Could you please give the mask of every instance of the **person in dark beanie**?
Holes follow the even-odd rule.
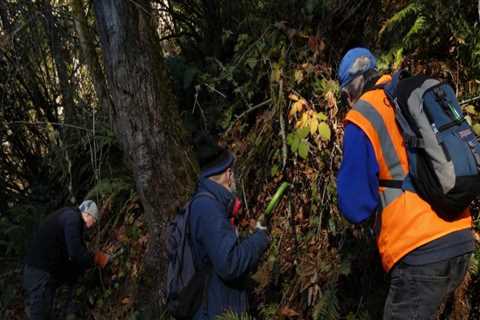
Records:
[[[197,156],[201,172],[196,193],[193,197],[191,204],[190,226],[195,264],[202,270],[208,270],[209,274],[205,297],[200,308],[193,319],[213,319],[227,311],[237,314],[243,314],[248,312],[248,299],[245,283],[246,277],[256,266],[269,244],[269,237],[266,232],[266,227],[258,223],[256,231],[248,237],[240,240],[237,235],[235,227],[230,221],[236,207],[234,166],[235,158],[231,152],[218,146],[211,138],[203,136],[197,142]]]
[[[86,248],[83,240],[84,230],[93,227],[100,218],[99,211],[94,201],[86,200],[77,208],[69,207],[60,209],[48,216],[44,223],[40,225],[38,231],[34,236],[26,255],[23,279],[23,284],[25,292],[26,315],[33,320],[53,319],[52,311],[56,289],[63,284],[73,285],[76,281],[78,276],[87,269],[96,265],[102,268],[108,263],[109,256],[102,252],[91,253]]]

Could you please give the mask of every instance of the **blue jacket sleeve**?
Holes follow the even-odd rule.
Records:
[[[192,214],[197,215],[191,218],[196,220],[194,233],[196,240],[201,243],[212,263],[214,271],[225,281],[230,281],[238,278],[244,275],[253,269],[258,264],[259,260],[269,244],[269,238],[264,231],[259,230],[241,241],[239,241],[234,229],[226,217],[219,203],[211,199],[204,199],[192,202]]]
[[[352,123],[348,123],[345,128],[343,147],[343,160],[337,178],[337,187],[338,201],[340,210],[346,219],[352,223],[360,223],[369,218],[375,211],[379,205],[378,186],[379,188],[378,171],[379,173],[378,164],[371,143],[366,135],[359,127]]]
[[[65,241],[67,248],[69,259],[82,269],[87,269],[93,266],[93,255],[89,253],[84,244],[83,239],[82,226],[83,220],[74,212],[68,212],[65,217],[64,224],[64,231]]]

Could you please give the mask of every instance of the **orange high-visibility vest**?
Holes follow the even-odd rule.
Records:
[[[380,207],[377,211],[375,226],[377,237],[377,245],[381,256],[384,269],[388,272],[396,262],[413,250],[431,241],[453,232],[472,227],[472,218],[469,210],[467,209],[452,221],[446,221],[436,214],[429,204],[420,198],[416,193],[395,188],[379,187]],[[346,117],[346,122],[350,122],[358,126],[364,132],[371,142],[379,167],[379,180],[404,180],[409,170],[407,155],[402,135],[396,123],[394,111],[382,88],[365,92]],[[377,85],[391,80],[391,76],[383,76],[377,81]]]

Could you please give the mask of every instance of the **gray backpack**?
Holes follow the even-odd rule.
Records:
[[[191,204],[196,197],[205,196],[215,199],[213,195],[207,192],[201,192],[194,195],[193,197],[183,208],[179,209],[174,219],[169,225],[167,229],[167,252],[168,260],[167,283],[167,309],[175,319],[191,319],[200,307],[202,302],[206,302],[207,288],[210,272],[210,270],[197,270],[194,259],[191,236],[189,219],[191,211]]]
[[[480,144],[472,129],[465,119],[454,92],[450,85],[425,76],[411,76],[405,71],[400,71],[393,74],[391,82],[382,86],[395,109],[396,119],[403,135],[407,151],[410,168],[407,178],[402,181],[391,180],[379,182],[381,186],[416,191],[443,218],[448,220],[455,217],[469,206],[471,202],[480,196]]]

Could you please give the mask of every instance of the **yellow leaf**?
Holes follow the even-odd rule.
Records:
[[[336,106],[336,100],[335,95],[333,91],[329,91],[325,94],[325,98],[327,102],[327,105],[331,108],[335,106]]]
[[[288,117],[289,117],[289,119],[293,117],[294,117],[298,110],[297,105],[295,102],[294,104],[292,104]]]
[[[305,100],[301,99],[302,100],[299,100],[294,103],[293,104],[289,113],[289,117],[293,117],[297,112],[301,112],[303,109]]]
[[[471,114],[475,114],[477,113],[475,109],[475,106],[471,105],[469,105],[464,108],[465,112]]]
[[[319,124],[318,119],[316,117],[312,117],[309,122],[310,132],[313,136],[315,134],[318,128]]]
[[[277,64],[275,64],[272,71],[271,76],[271,77],[274,82],[279,82],[281,77],[281,73],[282,73],[280,66]]]
[[[294,78],[296,83],[298,84],[302,82],[303,80],[304,79],[302,70],[296,70],[294,74]]]
[[[464,116],[464,118],[469,125],[471,126],[472,124],[472,120],[470,116],[469,115],[465,115],[467,116]]]
[[[317,113],[317,115],[316,115],[318,119],[318,120],[323,121],[328,119],[326,115],[323,113]]]
[[[318,127],[318,129],[320,136],[323,139],[321,140],[329,141],[331,137],[331,132],[330,128],[326,122],[321,122]]]
[[[307,127],[308,123],[308,115],[305,113],[303,113],[301,119],[297,122],[296,127],[299,128]]]
[[[299,98],[296,94],[292,93],[290,93],[288,97],[290,100],[294,101],[298,101],[299,99]]]
[[[473,128],[474,131],[477,136],[480,136],[480,123],[479,125],[478,123],[474,125]]]

